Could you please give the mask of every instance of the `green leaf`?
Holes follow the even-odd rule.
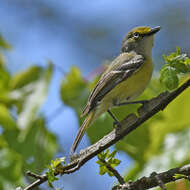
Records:
[[[2,36],[1,34],[0,37],[0,48],[7,49],[7,50],[11,49],[11,46],[6,42]]]
[[[117,150],[115,150],[107,156],[109,157],[107,158],[114,158],[117,152]]]
[[[165,55],[163,55],[163,58],[166,63],[170,63],[169,64],[174,62],[180,60],[184,59],[186,56],[186,54],[182,54],[181,56],[181,51],[179,47],[176,47],[176,52],[174,52],[167,56]]]
[[[0,138],[0,149],[4,148],[8,146],[7,142],[3,135],[1,133]]]
[[[5,148],[0,150],[0,161],[1,159],[0,166],[0,171],[1,175],[4,179],[5,180],[16,184],[16,183],[20,182],[22,175],[22,159],[21,155],[20,155],[16,152],[8,148]]]
[[[56,168],[59,164],[64,163],[65,165],[65,159],[67,158],[63,157],[61,158],[56,158],[56,160],[52,160],[52,167]]]
[[[186,178],[187,177],[183,174],[175,174],[173,177],[176,179]]]
[[[176,49],[176,53],[177,55],[181,54],[181,50],[180,47],[177,46]]]
[[[109,149],[106,149],[105,152],[105,158],[108,158],[109,156]]]
[[[56,140],[56,136],[49,132],[45,124],[45,120],[42,118],[37,118],[39,119],[35,120],[31,123],[29,128],[23,139],[22,131],[17,129],[17,130],[12,131],[8,130],[3,131],[3,134],[10,148],[18,153],[23,156],[22,157],[23,166],[25,173],[27,170],[34,171],[37,173],[39,173],[43,171],[45,166],[49,164],[57,150],[58,150],[58,145]]]
[[[103,150],[101,153],[97,155],[98,159],[101,160],[105,160],[106,156],[106,154]]]
[[[190,67],[189,62],[190,64],[190,60],[187,56],[187,54],[181,54],[181,51],[179,47],[177,47],[176,50],[176,52],[174,52],[167,56],[164,55],[163,57],[165,61],[167,64],[164,65],[161,71],[161,75],[162,74],[168,69],[168,66],[174,68],[172,69],[176,71],[176,74],[181,74],[186,73],[190,71]],[[172,88],[173,90],[173,87]]]
[[[35,81],[30,82],[26,87],[28,88],[14,90],[11,95],[12,95],[12,98],[19,97],[17,103],[19,110],[19,111],[17,123],[18,127],[23,130],[28,128],[29,127],[31,122],[32,122],[37,118],[37,114],[39,109],[44,102],[48,94],[48,90],[53,69],[51,64],[49,64],[47,68],[43,70],[43,71],[40,75],[39,79]]]
[[[40,76],[42,72],[42,68],[38,66],[33,66],[31,67],[25,71],[20,72],[13,76],[10,82],[10,88],[12,89],[16,89],[21,88],[30,83],[38,79],[39,79]]]
[[[10,75],[4,66],[5,65],[0,65],[0,93],[1,91],[0,96],[0,102],[4,104],[9,105],[10,101],[11,103],[11,98],[9,96],[9,84],[11,77]]]
[[[178,73],[185,73],[189,72],[188,66],[184,63],[181,63],[179,62],[173,65],[173,66],[176,70]]]
[[[99,160],[98,160],[95,162],[101,166],[104,166],[105,164]]]
[[[16,128],[16,126],[17,128],[16,123],[13,119],[7,107],[2,104],[0,104],[0,124],[4,129],[11,130]]]
[[[100,166],[99,169],[99,173],[100,175],[104,175],[107,171],[107,170],[106,166]]]
[[[115,158],[116,159],[112,159],[114,160],[110,163],[114,166],[111,167],[114,167],[120,164],[122,162],[120,160]]]
[[[115,175],[110,171],[107,171],[108,175],[112,177],[113,176]]]
[[[161,83],[163,83],[167,89],[172,90],[178,87],[179,81],[176,70],[174,68],[167,66],[168,67],[164,67],[161,71],[161,74],[160,79]]]
[[[48,179],[48,183],[49,187],[53,188],[54,190],[54,187],[52,183],[53,182],[59,179],[54,175],[55,171],[55,169],[50,166],[49,165],[49,169],[46,173],[46,175]]]
[[[190,71],[190,58],[186,58],[184,62],[184,63],[186,66],[188,70],[189,73]]]
[[[76,111],[81,112],[82,107],[83,107],[86,102],[87,98],[89,94],[88,84],[83,78],[81,74],[79,69],[76,67],[72,67],[71,70],[62,81],[61,86],[61,98],[64,103],[74,108],[75,108]]]

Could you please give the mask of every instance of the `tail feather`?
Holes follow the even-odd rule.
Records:
[[[75,151],[83,136],[88,127],[92,122],[94,117],[95,112],[93,111],[91,112],[90,112],[86,119],[84,121],[78,132],[73,144],[72,145],[70,153],[71,156]]]
[[[90,107],[89,103],[88,103],[83,110],[81,116],[82,117],[88,113],[90,109]]]

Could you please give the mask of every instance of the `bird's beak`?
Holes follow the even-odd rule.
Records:
[[[160,31],[161,27],[159,26],[156,27],[151,29],[150,32],[147,33],[148,36],[153,35],[159,31]]]

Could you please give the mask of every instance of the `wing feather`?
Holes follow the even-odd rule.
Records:
[[[145,60],[143,56],[135,54],[133,54],[129,56],[128,53],[123,53],[127,55],[123,55],[122,59],[120,56],[114,60],[110,67],[105,72],[100,79],[94,89],[90,95],[88,102],[86,106],[83,111],[82,116],[88,113],[97,106],[98,103],[101,102],[102,98],[109,92],[117,85],[128,78],[129,77],[136,72],[141,68]]]

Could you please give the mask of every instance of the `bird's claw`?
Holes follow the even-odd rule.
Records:
[[[121,125],[119,121],[115,121],[114,120],[113,125],[114,128],[121,127]]]

